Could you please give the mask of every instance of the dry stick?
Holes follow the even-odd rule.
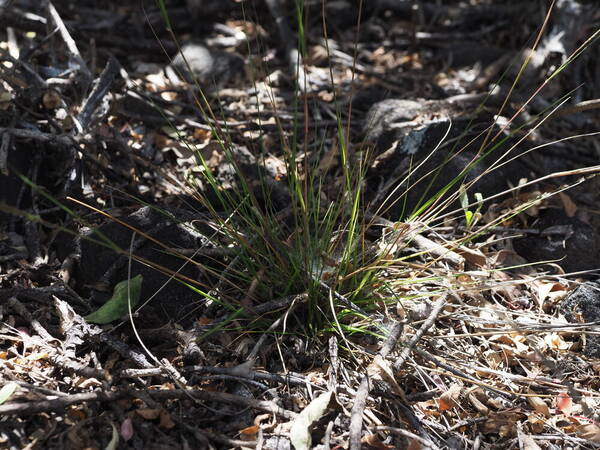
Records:
[[[312,382],[305,377],[298,375],[293,375],[289,373],[284,375],[275,374],[250,370],[241,373],[239,367],[214,367],[194,365],[195,366],[183,366],[182,371],[188,375],[197,374],[212,374],[233,376],[250,380],[257,380],[295,386],[306,387],[307,385],[316,390],[323,390],[326,388]],[[132,378],[158,376],[163,375],[166,371],[161,367],[146,369],[123,369],[117,374],[121,378]]]
[[[0,145],[0,172],[4,175],[8,175],[8,151],[10,146],[11,140],[11,136],[10,132],[2,132],[2,137]]]
[[[288,420],[296,419],[297,413],[285,409],[271,401],[258,400],[230,394],[199,390],[184,390],[176,389],[159,391],[145,390],[124,390],[109,392],[94,392],[69,395],[54,399],[32,402],[16,402],[0,405],[0,415],[17,415],[21,416],[53,411],[64,412],[65,408],[71,405],[92,401],[111,402],[128,397],[135,397],[148,394],[152,399],[159,401],[188,398],[190,395],[195,399],[206,402],[216,402],[241,406],[273,414]]]
[[[104,69],[91,92],[82,105],[78,120],[80,122],[83,132],[85,132],[91,121],[93,113],[98,107],[103,98],[106,96],[117,75],[119,74],[120,66],[114,57],[110,56]]]
[[[317,283],[320,287],[332,295],[336,300],[340,301],[343,305],[352,310],[360,313],[366,316],[370,316],[367,312],[358,306],[341,294],[332,288],[323,281],[314,276],[312,276],[313,281]]]
[[[31,314],[27,309],[15,296],[8,300],[8,305],[21,316],[28,321],[35,332],[41,337],[44,347],[53,350],[49,356],[49,361],[54,365],[66,370],[70,371],[87,378],[93,378],[109,380],[110,376],[106,370],[89,367],[72,360],[67,354],[61,354],[61,349],[51,345],[51,342],[58,342],[58,340],[49,333]]]
[[[72,137],[65,135],[59,136],[49,133],[45,133],[40,131],[27,129],[23,129],[7,128],[2,127],[0,130],[0,134],[9,133],[15,137],[26,139],[31,139],[36,140],[42,142],[56,142],[65,146],[76,145],[76,143]]]
[[[391,433],[400,435],[404,437],[412,439],[418,442],[426,448],[433,449],[438,449],[438,447],[430,441],[419,436],[406,430],[399,428],[387,426],[378,426],[374,428],[374,431],[386,431]]]
[[[439,244],[420,234],[423,230],[420,228],[418,223],[409,223],[409,230],[395,230],[394,227],[395,223],[379,216],[371,215],[367,215],[368,219],[374,221],[374,223],[379,224],[394,230],[391,235],[391,239],[383,241],[391,248],[393,244],[398,244],[401,242],[407,242],[416,246],[418,249],[447,261],[458,267],[464,267],[465,259],[460,255],[451,249]]]
[[[428,318],[423,323],[419,329],[408,343],[401,353],[399,357],[393,365],[394,369],[398,371],[408,358],[411,352],[417,343],[433,324],[439,314],[447,301],[447,296],[441,296],[435,304]]]
[[[308,298],[308,294],[304,293],[293,297],[292,302],[286,312],[282,315],[270,325],[266,332],[262,334],[249,354],[247,358],[248,361],[254,361],[257,356],[260,349],[266,340],[270,332],[278,327],[284,321],[295,308],[299,303],[306,302]]]
[[[355,395],[354,404],[351,413],[351,421],[349,431],[349,438],[350,444],[349,448],[352,450],[361,450],[361,439],[363,420],[363,413],[366,406],[366,402],[369,392],[369,380],[368,373],[363,377]],[[403,329],[403,323],[395,323],[378,355],[382,358],[386,358],[394,348],[398,340]]]
[[[591,100],[583,101],[578,103],[574,105],[570,105],[566,106],[561,109],[556,110],[549,115],[545,120],[552,120],[561,117],[571,115],[577,113],[595,109],[600,109],[600,99],[593,99]]]
[[[91,341],[98,342],[107,345],[120,354],[124,359],[131,361],[142,368],[149,369],[153,369],[156,367],[151,364],[143,353],[136,351],[132,349],[120,340],[107,333],[103,333],[96,336],[91,336]]]
[[[517,399],[517,396],[508,393],[494,388],[488,385],[484,384],[476,378],[452,366],[441,361],[426,351],[418,348],[414,349],[414,351],[421,356],[435,365],[455,375],[472,382],[478,386],[495,393],[513,400]]]
[[[85,82],[88,84],[92,79],[92,75],[89,70],[79,51],[75,42],[68,31],[65,25],[53,4],[49,1],[48,6],[48,11],[50,14],[53,21],[58,29],[61,36],[67,47],[69,53],[78,64],[85,78]]]

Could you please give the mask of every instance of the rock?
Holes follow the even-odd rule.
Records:
[[[570,323],[579,323],[600,322],[600,284],[593,282],[587,282],[582,284],[569,294],[561,303],[559,308],[561,312]],[[584,348],[584,354],[589,357],[596,358],[600,358],[600,336],[596,335],[586,335],[586,340]]]
[[[167,285],[141,312],[140,319],[146,326],[160,326],[169,320],[178,321],[203,301],[202,296],[188,287],[174,279],[168,282],[169,277],[156,269],[133,260],[131,277],[141,274],[143,278],[140,305],[154,294],[168,281]],[[90,240],[103,240],[97,232],[88,231],[81,237],[81,258],[76,275],[80,290],[85,291],[91,288],[91,298],[97,306],[109,299],[115,284],[126,279],[128,274],[128,257],[120,255],[111,249]],[[172,248],[198,249],[203,243],[205,237],[191,225],[190,217],[176,218],[160,212],[157,208],[144,207],[121,220]],[[184,266],[185,261],[182,257],[169,253],[160,245],[137,234],[133,253],[157,265],[179,273],[194,280],[206,281],[198,267],[190,262]],[[128,252],[133,231],[120,224],[112,221],[99,226],[96,230],[120,248]]]
[[[480,178],[513,142],[508,139],[491,152],[491,145],[487,145],[484,152],[477,156],[486,135],[486,127],[494,121],[474,121],[470,118],[459,118],[452,120],[429,120],[424,116],[431,113],[431,105],[422,106],[415,102],[403,100],[386,100],[375,105],[367,115],[365,126],[367,130],[367,138],[375,142],[375,160],[367,175],[373,183],[384,186],[373,201],[387,211],[384,215],[391,220],[397,220],[408,215],[425,202],[452,183],[445,196],[457,192],[461,184],[479,179],[469,190],[471,202],[477,192],[485,198],[506,190],[511,182],[515,186],[521,178],[528,177],[529,169],[519,158]],[[459,205],[456,201],[449,207],[458,209]],[[506,136],[501,134],[496,144]],[[511,156],[516,154],[513,149]]]
[[[375,103],[369,110],[363,124],[363,130],[366,141],[376,142],[378,147],[383,148],[387,147],[386,143],[395,136],[402,123],[411,121],[416,118],[423,108],[422,103],[410,100],[396,99],[387,99]]]
[[[213,49],[198,43],[188,43],[183,46],[180,52],[176,54],[169,67],[176,70],[177,74],[184,77],[187,82],[192,83],[198,82],[203,89],[218,89],[225,86],[236,77],[243,75],[244,71],[244,61],[241,56],[233,53]]]
[[[485,44],[481,42],[469,41],[454,41],[440,45],[439,57],[449,61],[450,67],[457,69],[459,68],[472,67],[479,63],[485,67],[497,61],[506,54],[506,50],[495,46]]]
[[[574,217],[567,217],[563,210],[548,209],[541,211],[538,222],[532,225],[541,231],[541,235],[532,235],[514,241],[513,245],[517,253],[531,262],[554,260],[567,272],[575,272],[600,269],[599,238],[593,227]]]

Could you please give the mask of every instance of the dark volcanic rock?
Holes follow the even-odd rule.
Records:
[[[560,306],[560,311],[570,323],[581,323],[600,322],[600,284],[593,282],[588,282],[581,285],[567,296],[562,302]],[[587,335],[584,350],[585,355],[589,357],[600,358],[600,336],[594,335]]]
[[[375,143],[376,157],[368,176],[372,182],[385,187],[374,201],[379,206],[384,206],[388,218],[396,220],[407,215],[448,186],[445,196],[456,193],[461,184],[477,180],[469,191],[471,200],[479,192],[484,199],[507,189],[509,184],[516,185],[520,179],[530,175],[529,169],[520,159],[516,159],[482,176],[511,147],[512,139],[499,143],[505,136],[501,136],[495,143],[496,147],[488,145],[480,152],[489,122],[473,122],[470,118],[450,120],[426,121],[419,117],[424,110],[418,108],[418,103],[407,101],[388,101],[380,102],[377,111],[370,111],[367,118],[367,138]],[[454,202],[450,207],[457,208],[459,202]],[[494,129],[493,137],[499,129]],[[511,156],[516,156],[513,149]],[[419,120],[426,122],[420,125]]]
[[[533,225],[540,230],[541,234],[526,237],[513,242],[515,250],[523,257],[532,262],[554,260],[559,260],[558,264],[567,272],[574,272],[600,269],[600,258],[598,242],[598,236],[593,227],[575,218],[567,217],[562,210],[549,209],[540,212],[539,221]]]
[[[169,281],[169,276],[152,267],[133,261],[131,277],[141,274],[143,278],[140,304],[144,302],[159,290],[168,280],[167,286],[141,311],[141,318],[146,326],[159,326],[169,320],[180,320],[185,314],[201,304],[203,298],[191,289],[174,279]],[[103,289],[91,291],[93,301],[97,304],[101,304],[108,300],[116,283],[127,279],[128,259],[111,249],[93,242],[89,239],[102,240],[101,236],[93,231],[88,231],[81,239],[81,259],[78,270],[78,280],[83,289],[94,287]],[[122,220],[171,248],[197,249],[202,245],[204,237],[187,221],[175,218],[150,207],[144,207]],[[157,243],[136,233],[136,240],[133,253],[155,264],[180,273],[193,280],[206,281],[196,265],[187,262],[180,256],[170,253]],[[109,222],[100,226],[97,230],[110,241],[123,250],[128,251],[133,231],[118,223]]]

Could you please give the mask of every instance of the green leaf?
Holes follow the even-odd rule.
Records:
[[[470,226],[471,223],[473,218],[473,212],[469,210],[465,210],[464,212],[467,226]]]
[[[18,384],[14,382],[10,382],[6,384],[0,389],[0,405],[10,398],[10,397],[15,391],[18,387]]]
[[[127,315],[129,311],[128,304],[128,282],[131,299],[131,308],[135,307],[139,301],[141,290],[141,286],[143,278],[141,274],[129,280],[126,280],[118,283],[114,289],[112,298],[105,304],[97,310],[84,318],[89,322],[100,324],[106,324],[119,319]]]

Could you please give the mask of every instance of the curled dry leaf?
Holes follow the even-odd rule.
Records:
[[[582,438],[596,443],[600,443],[600,426],[595,423],[593,423],[582,425],[577,428],[577,435]]]
[[[553,350],[564,351],[571,349],[572,344],[568,343],[557,333],[549,333],[544,338],[545,343]]]
[[[256,440],[256,438],[260,429],[261,428],[257,425],[253,425],[240,430],[240,435],[241,439],[247,441],[251,441]]]
[[[539,397],[527,397],[528,402],[534,409],[538,414],[540,414],[546,418],[550,418],[550,410],[547,404]]]
[[[459,397],[462,391],[462,387],[457,384],[453,384],[445,393],[441,395],[438,401],[439,410],[444,411],[449,410],[455,408],[458,404]]]
[[[293,422],[290,431],[290,439],[293,445],[296,450],[307,450],[312,448],[311,426],[322,417],[330,410],[339,407],[334,393],[330,391],[323,394],[311,401],[302,411]]]

